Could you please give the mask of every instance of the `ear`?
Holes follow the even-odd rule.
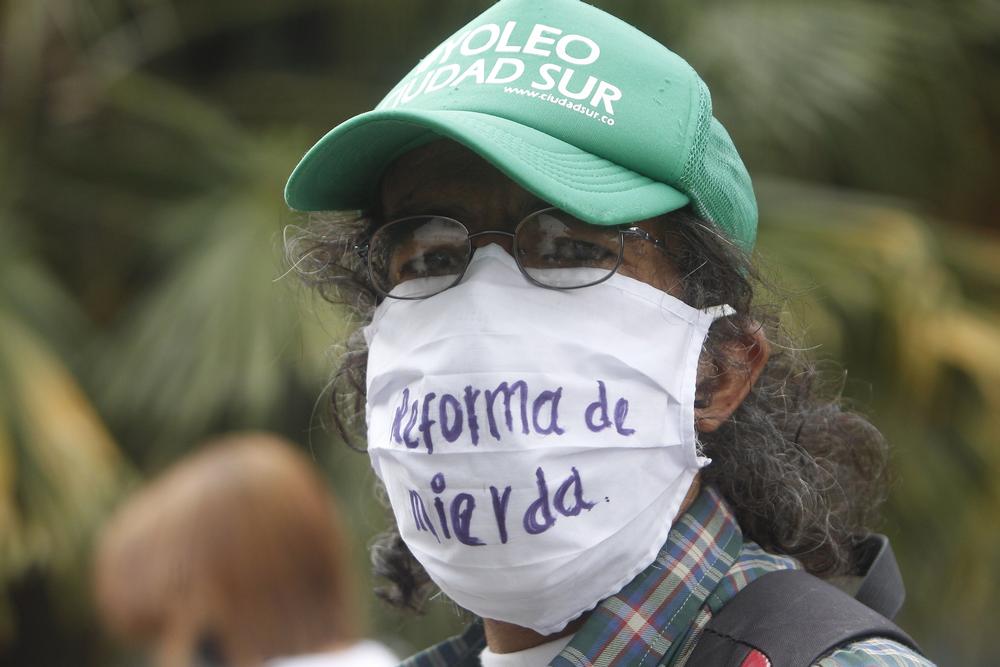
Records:
[[[728,419],[749,393],[769,359],[771,350],[762,326],[753,321],[751,329],[738,340],[725,344],[725,359],[721,367],[713,363],[699,364],[697,399],[695,405],[695,423],[697,430],[703,433],[713,432]],[[703,378],[703,370],[706,366],[708,370]]]

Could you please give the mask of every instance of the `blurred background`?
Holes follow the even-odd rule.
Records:
[[[385,525],[365,455],[352,452],[325,430],[323,389],[349,322],[345,314],[297,287],[282,265],[282,229],[301,220],[284,208],[281,187],[298,158],[327,128],[372,106],[421,56],[490,3],[449,0],[6,0],[0,7],[0,663],[20,666],[136,664],[97,631],[89,580],[89,553],[96,530],[119,498],[212,434],[236,428],[269,428],[303,444],[350,513],[359,577],[367,577],[366,543]],[[664,2],[596,2],[664,42],[695,65],[713,92],[715,107],[755,176],[762,214],[759,255],[795,296],[786,313],[820,358],[845,366],[844,393],[867,411],[894,443],[895,480],[882,529],[892,537],[909,590],[901,622],[942,665],[1000,665],[995,632],[1000,588],[1000,36],[1000,4],[993,0],[675,0]],[[372,633],[404,654],[460,629],[464,620],[439,600],[425,617],[402,616],[369,599]]]

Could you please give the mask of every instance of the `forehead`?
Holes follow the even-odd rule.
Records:
[[[449,140],[440,139],[415,149],[403,155],[391,164],[383,176],[380,186],[380,204],[382,216],[386,219],[421,213],[447,214],[473,222],[482,217],[513,218],[515,222],[525,215],[548,204],[520,186],[468,148]]]

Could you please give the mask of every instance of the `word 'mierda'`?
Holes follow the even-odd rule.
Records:
[[[454,539],[468,546],[481,546],[487,543],[482,539],[485,535],[473,535],[472,523],[477,507],[483,507],[486,503],[477,503],[477,498],[472,493],[462,492],[457,494],[447,503],[442,497],[446,489],[446,481],[443,473],[437,473],[432,479],[430,485],[433,496],[434,517],[428,510],[428,506],[420,492],[409,489],[409,504],[416,530],[430,533],[438,541]],[[583,483],[578,470],[573,466],[570,473],[551,494],[543,469],[539,466],[535,472],[537,497],[530,503],[521,518],[520,526],[527,535],[538,535],[547,531],[556,523],[557,515],[568,517],[578,516],[583,510],[590,511],[596,504],[584,499]],[[512,487],[508,484],[501,489],[490,484],[490,506],[495,524],[497,542],[507,544],[509,537],[508,516]]]
[[[533,393],[526,380],[502,381],[494,388],[479,389],[469,385],[455,394],[429,392],[411,397],[409,386],[402,390],[389,433],[390,441],[414,450],[422,445],[428,454],[433,453],[435,442],[453,443],[461,439],[476,447],[484,437],[501,443],[505,435],[531,435],[561,437],[570,430],[561,407],[563,386]],[[636,432],[625,425],[629,409],[629,400],[620,397],[611,408],[604,381],[597,380],[597,398],[586,405],[568,405],[569,411],[583,417],[583,425],[591,432],[596,433],[613,426],[618,435],[629,437]]]

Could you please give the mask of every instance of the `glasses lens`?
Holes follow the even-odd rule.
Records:
[[[418,216],[392,222],[376,230],[369,244],[369,264],[372,281],[382,293],[392,297],[413,299],[428,297],[452,286],[459,280],[467,265],[471,254],[471,248],[466,228],[456,220],[433,216]]]
[[[558,209],[547,209],[531,216],[520,223],[515,240],[515,250],[519,262],[525,273],[538,283],[549,287],[566,289],[587,286],[603,281],[616,270],[620,260],[621,250],[621,236],[616,228],[585,223]]]

